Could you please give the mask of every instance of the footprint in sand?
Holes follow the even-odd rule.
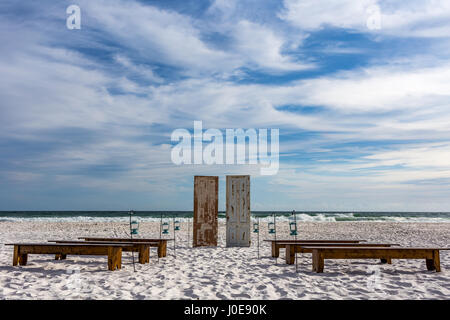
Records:
[[[265,285],[259,285],[259,286],[255,288],[258,290],[264,290],[268,287]]]
[[[251,296],[247,294],[241,293],[237,294],[232,294],[230,295],[234,298],[236,298],[251,299]]]

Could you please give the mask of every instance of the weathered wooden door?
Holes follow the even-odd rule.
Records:
[[[218,222],[218,176],[194,176],[194,210],[193,233],[193,247],[202,246],[217,246]]]
[[[246,175],[239,176],[227,176],[226,181],[226,219],[227,224],[226,241],[227,247],[235,247],[233,246],[243,247],[250,246],[250,226],[251,222],[250,199],[250,176]]]

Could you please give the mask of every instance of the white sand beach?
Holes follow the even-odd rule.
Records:
[[[269,244],[261,241],[260,259],[257,258],[256,234],[252,234],[252,248],[225,248],[225,227],[223,223],[219,223],[219,246],[215,248],[193,248],[188,245],[187,225],[183,223],[177,235],[175,258],[173,248],[173,242],[169,242],[167,257],[157,260],[156,248],[152,248],[149,265],[136,264],[137,273],[133,271],[131,252],[123,252],[122,270],[108,272],[106,257],[96,256],[68,256],[66,260],[55,261],[51,255],[30,255],[26,266],[12,267],[13,248],[2,243],[21,242],[44,242],[49,239],[61,239],[74,240],[80,236],[126,236],[127,225],[113,222],[8,222],[0,222],[0,299],[448,299],[450,295],[450,251],[441,251],[441,273],[427,271],[424,260],[393,260],[392,265],[382,264],[376,260],[326,260],[324,273],[319,274],[311,272],[311,258],[310,254],[298,255],[298,273],[294,265],[285,265],[283,249],[277,262],[271,257]],[[373,242],[397,243],[403,246],[431,246],[448,247],[450,243],[450,223],[339,222],[301,222],[299,226],[299,239],[363,239]],[[159,237],[159,222],[146,222],[141,224],[139,237]],[[279,223],[277,237],[288,239],[288,225]],[[270,239],[264,223],[260,239]]]

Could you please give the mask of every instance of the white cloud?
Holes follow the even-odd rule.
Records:
[[[439,168],[450,169],[450,144],[441,144],[435,143],[423,146],[411,147],[409,148],[401,147],[397,150],[376,153],[370,156],[363,157],[366,159],[375,160],[372,165],[383,166],[391,166],[400,165],[406,167],[419,169],[424,168]],[[445,176],[450,178],[450,175]]]
[[[348,0],[284,0],[284,9],[279,13],[279,17],[298,27],[307,30],[316,30],[328,25],[334,27],[356,29],[360,29],[366,26],[367,14],[366,9],[377,3],[377,0],[360,0],[358,1]]]
[[[450,34],[448,31],[450,27],[450,3],[446,0],[416,1],[408,1],[396,0],[392,1],[374,0],[362,0],[358,1],[348,0],[284,0],[284,8],[279,14],[280,18],[304,30],[314,31],[328,26],[356,30],[363,32],[370,32],[375,31],[368,26],[372,18],[379,13],[380,28],[376,33],[405,37],[441,37],[448,38]]]
[[[214,31],[230,39],[230,46],[209,44],[203,40],[205,34],[210,32],[210,23],[196,20],[178,13],[135,2],[115,0],[106,2],[98,1],[82,2],[81,7],[85,8],[89,15],[103,31],[122,43],[127,45],[128,49],[153,62],[167,64],[182,69],[190,75],[197,76],[204,73],[213,74],[229,74],[242,67],[257,69],[262,69],[269,72],[276,72],[297,71],[316,67],[311,61],[296,61],[284,51],[292,46],[292,40],[298,45],[302,38],[299,34],[293,40],[281,32],[275,31],[271,25],[264,25],[243,19],[231,23],[232,17],[225,17],[223,21],[214,27]],[[128,63],[120,56],[118,61]]]
[[[303,104],[324,105],[334,109],[340,109],[345,112],[382,112],[396,110],[406,110],[412,108],[423,108],[440,105],[447,105],[450,97],[450,64],[444,64],[433,67],[423,68],[411,66],[384,66],[368,68],[346,72],[333,76],[328,76],[300,82],[299,88],[304,97]]]
[[[254,63],[257,67],[271,71],[296,71],[314,68],[314,63],[293,61],[291,57],[281,54],[287,42],[281,34],[276,34],[269,28],[249,21],[241,20],[234,27],[233,33],[234,37],[236,51],[246,59],[250,65]]]
[[[193,71],[206,71],[235,68],[239,64],[238,59],[231,54],[207,46],[201,39],[201,34],[194,21],[190,17],[171,11],[164,10],[151,6],[140,4],[134,1],[82,1],[80,5],[89,15],[101,30],[128,47],[128,50],[134,51],[141,56],[158,63],[165,63]]]
[[[378,65],[280,84],[250,84],[234,83],[215,73],[231,74],[243,66],[272,73],[303,69],[312,65],[287,54],[293,41],[285,32],[270,25],[239,18],[233,23],[224,23],[223,35],[229,36],[229,45],[222,49],[211,46],[203,39],[204,26],[200,22],[181,14],[132,2],[115,1],[111,2],[86,2],[81,4],[82,10],[98,22],[99,32],[103,32],[128,48],[112,55],[114,68],[70,50],[53,46],[52,33],[26,30],[28,42],[11,42],[0,54],[1,137],[56,146],[29,157],[12,159],[16,167],[6,177],[17,182],[54,181],[56,185],[151,193],[155,195],[170,195],[174,188],[191,196],[189,186],[193,174],[252,173],[261,185],[277,184],[280,192],[263,198],[269,206],[283,191],[290,195],[290,203],[310,199],[313,207],[318,208],[326,197],[330,209],[342,208],[358,197],[371,198],[370,191],[388,197],[393,204],[395,195],[403,197],[413,187],[414,198],[430,189],[438,196],[449,188],[414,186],[405,185],[412,181],[448,179],[450,170],[447,163],[450,156],[448,143],[431,143],[410,147],[400,146],[414,140],[450,141],[450,116],[449,109],[450,65],[431,56],[429,65],[424,66],[411,59],[398,64],[378,61]],[[203,120],[204,128],[280,128],[282,161],[279,174],[270,181],[260,177],[258,166],[186,166],[176,167],[170,163],[170,131],[174,128],[192,129],[193,120]],[[316,15],[311,12],[303,24],[312,30],[322,27],[325,23],[359,29],[360,17],[345,16],[348,20],[340,22],[330,13],[334,8],[330,4],[330,10]],[[185,68],[195,77],[171,82],[165,81],[150,64],[155,61]],[[67,128],[87,130],[92,138],[85,141],[58,136]],[[104,166],[113,168],[106,176],[91,174],[89,169]],[[358,14],[362,4],[342,2],[351,7],[350,14]],[[321,154],[317,162],[302,162],[310,153]],[[363,146],[367,140],[383,140],[387,145]],[[301,112],[301,106],[317,107],[317,112]],[[150,85],[137,81],[131,75],[139,75],[149,81]],[[408,25],[400,22],[390,30],[408,29]],[[351,154],[351,159],[336,159],[336,154]],[[349,142],[357,143],[354,147],[334,147]],[[282,139],[289,134],[299,136],[288,141]],[[303,131],[313,132],[314,136],[302,136]],[[287,104],[293,112],[281,111]],[[17,28],[17,39],[25,31]],[[399,166],[393,169],[379,168],[385,166]],[[447,201],[444,194],[439,203]],[[1,40],[8,35],[0,33]],[[120,94],[111,94],[117,88]]]
[[[150,68],[142,65],[137,65],[132,62],[129,58],[123,55],[117,54],[114,58],[115,61],[124,67],[125,67],[127,72],[130,72],[135,73],[144,77],[144,78],[153,82],[159,83],[163,82],[163,79],[156,74],[154,73],[153,69]]]

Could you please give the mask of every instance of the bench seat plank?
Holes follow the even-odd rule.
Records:
[[[60,243],[69,244],[99,244],[103,245],[107,244],[111,244],[115,246],[121,246],[123,252],[138,252],[139,254],[138,260],[140,264],[149,263],[150,253],[150,247],[158,242],[124,242],[116,243],[118,242],[111,243],[113,242],[99,241],[95,242],[93,241],[88,243],[84,241],[59,240],[48,240],[48,242]],[[66,255],[58,255],[54,258],[57,260],[66,258]]]
[[[132,241],[135,242],[156,242],[150,245],[150,246],[159,248],[158,249],[158,257],[162,258],[167,256],[167,241],[170,241],[175,239],[161,239],[137,238],[133,238]],[[108,242],[128,242],[132,239],[128,238],[117,238],[95,237],[80,237],[77,239],[81,239],[86,241],[87,242],[95,241]]]
[[[271,242],[272,250],[272,257],[277,258],[279,257],[279,253],[280,249],[285,248],[287,242],[288,243],[305,243],[305,244],[309,243],[313,244],[332,243],[340,244],[349,243],[349,244],[354,243],[358,243],[366,241],[364,240],[314,240],[310,239],[304,240],[305,239],[301,239],[297,240],[265,240],[263,241],[270,242]]]
[[[303,248],[312,250],[313,270],[318,273],[323,272],[325,259],[379,259],[383,258],[392,259],[425,259],[427,268],[429,271],[436,270],[436,272],[441,272],[439,252],[441,250],[450,250],[450,248],[438,248],[410,247],[406,248],[400,247],[372,248],[374,247],[337,247],[306,246]]]
[[[284,243],[286,251],[285,254],[286,264],[293,264],[295,261],[295,253],[312,253],[311,244],[299,243]],[[343,243],[338,245],[340,247],[385,247],[398,246],[398,244],[378,243],[359,243],[357,244]],[[337,245],[336,243],[321,243],[319,247],[336,247]],[[383,263],[391,263],[390,259],[383,258],[381,259]]]
[[[16,243],[12,244],[5,244],[14,246],[13,262],[13,266],[22,265],[26,265],[27,263],[28,254],[55,254],[55,257],[65,258],[66,254],[75,255],[104,255],[108,257],[108,269],[112,271],[117,269],[121,269],[121,261],[122,249],[124,246],[128,246],[132,247],[134,245],[100,244],[90,244],[86,243],[80,244],[69,244],[47,243]]]

